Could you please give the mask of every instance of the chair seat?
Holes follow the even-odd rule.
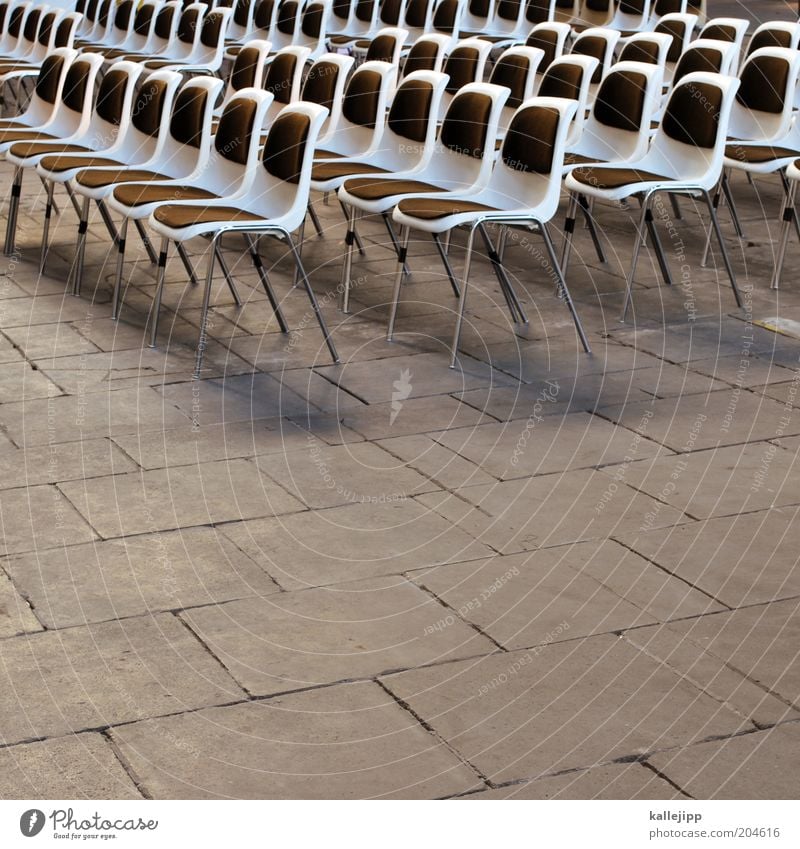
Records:
[[[412,180],[397,180],[362,178],[355,178],[346,182],[346,191],[355,197],[368,201],[375,201],[401,194],[421,194],[447,191],[447,190],[424,182]]]
[[[20,63],[16,64],[12,63],[0,63],[0,76],[14,72],[21,72],[29,71],[32,73],[37,73],[40,69],[40,65],[32,65],[29,63]]]
[[[55,138],[52,134],[22,129],[8,129],[0,128],[0,144],[3,144],[18,141],[42,141],[51,140]]]
[[[178,65],[185,64],[184,60],[178,59],[151,59],[141,63],[149,70],[157,70],[168,67]]]
[[[475,212],[496,212],[498,208],[463,199],[412,198],[400,201],[397,208],[406,215],[423,220],[435,220],[451,216]]]
[[[92,168],[106,166],[122,166],[125,164],[110,158],[86,156],[71,156],[51,155],[43,158],[40,163],[43,169],[53,173],[60,173],[72,170],[76,168]]]
[[[157,221],[165,226],[176,230],[207,223],[229,223],[264,222],[263,216],[234,207],[217,206],[213,207],[175,204],[165,204],[154,211],[153,216]]]
[[[167,203],[186,200],[203,200],[218,199],[218,195],[198,187],[178,184],[166,185],[129,184],[117,187],[113,193],[114,198],[121,203],[129,207],[135,207],[155,203]]]
[[[167,175],[142,169],[123,168],[116,170],[103,170],[89,168],[78,173],[75,178],[79,184],[92,189],[102,188],[116,183],[135,182],[168,181],[174,178]]]
[[[603,168],[578,168],[572,172],[572,177],[579,182],[591,187],[601,189],[617,189],[630,184],[653,182],[672,182],[673,178],[651,172],[642,171],[632,168],[618,167],[620,168],[605,167]]]
[[[57,142],[36,142],[27,141],[15,143],[10,149],[10,153],[19,158],[24,159],[38,155],[51,154],[91,152],[91,148],[82,145],[72,144],[61,144]]]
[[[354,162],[339,162],[335,161],[315,163],[312,168],[311,179],[315,181],[326,181],[359,174],[383,174],[388,173],[386,169],[364,163]]]
[[[332,44],[343,46],[354,43],[360,39],[359,36],[342,34],[333,34],[327,37],[327,41]]]
[[[726,146],[725,155],[728,159],[742,162],[755,164],[794,157],[800,157],[800,151],[784,147],[775,147],[768,145],[750,145],[733,143]]]
[[[599,159],[575,153],[571,153],[567,152],[564,157],[564,165],[571,165],[587,163],[597,163]]]
[[[338,153],[333,151],[323,150],[314,150],[314,160],[323,159],[344,158],[344,154]]]

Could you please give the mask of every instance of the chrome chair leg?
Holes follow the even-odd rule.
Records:
[[[620,318],[620,322],[625,322],[628,310],[631,303],[635,274],[640,252],[645,240],[645,235],[647,231],[646,224],[646,217],[650,207],[650,196],[646,195],[643,199],[639,222],[637,226],[636,238],[626,283],[626,287],[622,312]]]
[[[157,282],[151,317],[151,330],[149,347],[154,348],[156,345],[159,317],[161,303],[164,285],[170,240],[166,237],[162,238],[160,251],[158,259],[157,276]],[[213,253],[211,262],[213,263]]]
[[[434,233],[432,237],[445,269],[451,286],[456,297],[460,297],[460,288],[450,263],[448,255],[438,235]],[[402,261],[405,265],[405,254]]]
[[[470,274],[475,232],[476,227],[473,225],[470,229],[467,241],[463,278],[463,288],[461,293],[454,331],[451,352],[451,358],[449,366],[452,369],[456,367],[457,355],[465,312],[466,305],[469,275]]]
[[[557,277],[562,296],[572,316],[579,338],[586,353],[590,354],[591,350],[590,346],[567,285],[566,280],[558,263],[555,249],[547,226],[544,222],[540,222],[540,228],[550,262]]]
[[[403,265],[406,259],[408,246],[410,238],[410,228],[403,226],[401,230],[399,239],[400,243],[400,249],[398,257],[398,262],[394,284],[389,320],[386,339],[390,342],[393,341],[394,330],[399,302],[401,288],[404,276],[403,271]]]
[[[736,301],[738,307],[742,307],[743,303],[729,255],[728,251],[725,245],[723,236],[717,215],[708,192],[704,191],[703,194],[710,212],[712,220],[712,224],[718,241],[727,273],[729,277]]]
[[[117,244],[117,255],[114,285],[112,299],[112,320],[118,320],[122,297],[122,281],[128,222],[128,217],[123,219]]]
[[[261,257],[259,253],[256,240],[250,234],[245,234],[245,238],[252,261],[264,289],[270,302],[272,308],[280,327],[282,333],[288,333],[288,326],[278,301],[273,290]]]

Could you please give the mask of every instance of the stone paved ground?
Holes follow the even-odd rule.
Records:
[[[46,276],[35,272],[42,198],[27,181],[17,256],[5,259],[0,280],[0,517],[3,523],[0,592],[0,791],[2,797],[143,797],[797,798],[795,768],[800,750],[800,579],[797,567],[800,340],[755,325],[777,315],[800,322],[797,244],[793,242],[783,290],[768,289],[781,198],[775,180],[735,181],[748,238],[737,244],[724,211],[723,224],[747,305],[739,312],[723,274],[699,267],[704,225],[686,201],[683,220],[660,222],[677,281],[662,286],[652,255],[641,266],[630,323],[617,322],[633,230],[628,213],[597,207],[610,263],[599,264],[582,229],[569,280],[595,352],[586,357],[541,265],[538,243],[511,242],[507,259],[532,318],[528,329],[510,326],[487,262],[478,259],[459,369],[446,368],[455,303],[429,242],[413,242],[395,344],[383,340],[394,263],[379,225],[364,222],[367,257],[356,260],[353,315],[340,315],[335,299],[343,232],[338,210],[316,200],[326,237],[307,241],[305,256],[344,361],[332,367],[279,246],[263,246],[293,330],[280,335],[251,272],[231,244],[226,254],[248,303],[240,312],[217,286],[206,377],[193,385],[190,375],[200,296],[171,263],[159,347],[142,347],[154,275],[141,250],[131,249],[122,322],[110,321],[110,244],[100,222],[91,224],[84,297],[64,295],[76,221],[64,198]],[[458,234],[452,252],[458,267],[464,240]]]

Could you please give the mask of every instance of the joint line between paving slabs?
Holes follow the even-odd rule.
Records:
[[[671,786],[684,796],[690,799],[696,799],[667,775],[645,760],[640,762],[642,767],[654,773],[657,777]]]
[[[155,797],[147,790],[141,778],[139,777],[130,763],[120,750],[110,733],[110,729],[101,732],[101,735],[105,740],[113,755],[119,763],[123,770],[144,799],[151,800]]]

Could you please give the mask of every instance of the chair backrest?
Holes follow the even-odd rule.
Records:
[[[313,155],[320,131],[326,118],[326,109],[318,104],[299,102],[285,107],[278,115],[272,125],[263,150],[260,167],[256,168],[253,181],[247,193],[238,199],[241,206],[258,213],[271,220],[288,232],[295,230],[304,220],[307,212]]]
[[[424,36],[416,41],[409,50],[404,63],[402,74],[404,80],[411,74],[420,71],[441,71],[447,49],[451,40],[446,36],[437,34]]]
[[[796,23],[780,21],[774,21],[761,24],[754,32],[748,43],[746,56],[748,56],[757,50],[764,47],[782,47],[796,50],[800,44],[800,23]]]
[[[450,101],[441,128],[433,155],[425,172],[427,178],[441,185],[454,188],[481,187],[488,181],[495,156],[495,147],[500,116],[508,95],[508,88],[478,82],[465,85]]]
[[[270,38],[277,19],[277,14],[278,4],[273,0],[257,0],[254,10],[253,17],[252,28],[254,35],[256,32],[260,39],[267,40]]]
[[[535,48],[521,46],[509,48],[503,52],[494,65],[488,81],[492,84],[508,87],[510,93],[504,107],[504,118],[507,110],[515,110],[533,94],[537,71],[543,56],[543,52]],[[501,130],[505,129],[506,122],[501,119]]]
[[[25,20],[21,35],[18,42],[17,51],[21,54],[26,54],[35,49],[40,28],[44,15],[45,9],[34,5],[30,10]]]
[[[351,0],[333,0],[331,7],[331,15],[330,24],[332,31],[339,32],[347,31],[353,19],[355,11],[355,3]]]
[[[613,65],[600,84],[595,101],[585,126],[579,146],[580,151],[586,150],[592,158],[610,161],[630,161],[641,157],[648,148],[650,123],[660,96],[663,71],[658,66],[632,62],[624,62]]]
[[[329,29],[331,13],[331,0],[310,0],[304,8],[301,17],[299,35],[297,43],[307,46],[312,50],[312,55],[323,52],[326,35]]]
[[[739,85],[732,108],[729,134],[733,139],[767,141],[783,137],[788,131],[791,123],[800,66],[800,51],[780,47],[765,47],[757,50],[748,57],[739,74]]]
[[[385,27],[396,27],[400,26],[405,16],[405,12],[407,4],[407,0],[380,0],[378,12],[378,25]]]
[[[561,56],[564,52],[571,30],[570,26],[565,23],[552,22],[535,25],[531,30],[526,40],[526,46],[542,49],[544,55],[540,65],[540,70],[546,70],[550,63]]]
[[[303,70],[310,51],[307,47],[288,46],[278,51],[268,65],[263,89],[273,94],[274,100],[271,108],[268,112],[267,121],[275,116],[283,106],[293,103],[298,99],[301,87]]]
[[[398,27],[385,27],[377,32],[370,42],[366,55],[365,61],[379,61],[386,62],[398,68],[401,54],[408,34],[408,30]]]
[[[448,36],[448,46],[452,44],[457,40],[459,31],[463,26],[462,21],[465,8],[465,0],[440,0],[435,7],[431,24],[431,31],[424,36],[436,34]]]
[[[536,93],[537,97],[551,97],[576,101],[577,107],[567,138],[567,143],[573,147],[579,140],[584,128],[589,100],[591,81],[599,61],[593,57],[569,55],[561,57],[553,62],[542,76]]]
[[[152,40],[151,44],[153,52],[159,52],[171,46],[177,36],[177,30],[182,16],[178,4],[167,3],[158,10],[152,36]]]
[[[247,88],[261,88],[264,80],[264,71],[266,59],[270,50],[270,42],[263,40],[254,39],[246,42],[236,56],[230,72],[222,106],[216,111],[222,111],[224,107],[236,93]]]
[[[355,61],[353,57],[340,54],[324,54],[312,64],[303,84],[300,100],[316,103],[328,109],[328,116],[326,120],[326,128],[335,128],[340,119],[345,86]]]
[[[446,59],[443,71],[449,77],[445,92],[451,96],[456,94],[463,86],[482,80],[487,60],[492,47],[490,42],[475,38],[470,38],[459,41]]]
[[[290,46],[296,42],[301,20],[301,3],[296,0],[279,0],[276,11],[275,21],[270,35],[270,39],[273,45],[273,49],[281,49],[286,46]]]
[[[145,162],[158,155],[163,149],[169,136],[170,120],[173,110],[175,98],[184,78],[178,73],[173,71],[161,70],[150,73],[142,84],[132,106],[130,128],[124,139],[124,147],[130,161]]]
[[[130,45],[132,49],[138,50],[143,48],[147,45],[153,34],[161,3],[151,2],[147,2],[139,6],[134,17],[131,32]]]
[[[466,0],[466,6],[463,16],[462,23],[463,31],[469,33],[476,33],[488,30],[494,13],[494,4],[495,0]]]
[[[67,13],[60,18],[55,28],[50,48],[57,47],[73,47],[79,28],[82,16],[78,13]]]
[[[634,61],[657,65],[661,67],[665,67],[670,47],[673,42],[673,37],[667,33],[644,32],[633,35],[627,40],[619,54],[618,61]]]
[[[175,33],[175,39],[176,55],[189,56],[194,53],[199,42],[207,7],[202,3],[194,2],[185,7],[180,15]]]
[[[524,19],[525,23],[530,26],[547,23],[555,21],[556,9],[556,0],[526,0]]]
[[[708,192],[718,181],[721,174],[732,106],[740,82],[734,77],[699,72],[687,75],[672,90],[660,125],[651,148],[652,161],[657,168],[662,162],[666,174],[678,172],[679,178],[700,186]]]
[[[228,7],[216,7],[205,15],[202,23],[198,45],[197,60],[212,72],[216,71],[221,66],[224,54],[227,29],[233,13],[232,9]]]
[[[527,100],[517,108],[512,118],[488,186],[489,191],[495,193],[506,208],[510,198],[522,209],[529,209],[540,221],[549,221],[558,210],[561,188],[561,179],[567,138],[577,107],[575,100],[537,96]]]
[[[58,48],[53,50],[43,62],[38,73],[28,105],[23,114],[16,119],[30,126],[39,126],[49,121],[61,100],[61,96],[67,72],[74,58],[78,55],[76,51],[70,48]]]
[[[87,132],[87,142],[97,149],[109,147],[118,138],[126,133],[131,121],[131,114],[138,81],[143,69],[141,64],[129,61],[120,61],[111,65],[101,80],[95,100],[94,109]]]
[[[575,23],[585,26],[592,27],[603,27],[609,24],[613,17],[615,9],[614,0],[581,0],[580,5]]]
[[[432,24],[433,11],[434,5],[433,0],[407,0],[407,2],[402,21],[400,26],[408,31],[411,40],[416,40],[417,37],[430,31]]]
[[[667,63],[676,63],[691,41],[692,34],[698,18],[694,15],[678,13],[669,13],[661,18],[654,28],[654,32],[670,35],[673,39],[668,52]]]
[[[687,10],[687,0],[653,0],[652,12],[654,19],[659,20],[667,15],[676,14],[686,14]]]
[[[211,77],[195,77],[187,82],[175,96],[169,122],[169,131],[161,152],[165,166],[171,175],[188,175],[197,168],[207,159],[211,145],[212,122],[214,106],[223,84],[222,80]]]
[[[599,83],[603,75],[613,62],[614,51],[621,34],[617,31],[599,27],[591,27],[578,35],[574,42],[570,55],[581,55],[595,57],[600,64],[594,74],[593,83]]]
[[[674,85],[680,81],[683,77],[691,73],[700,72],[730,74],[735,62],[736,54],[735,45],[728,42],[704,39],[699,39],[692,42],[680,57],[675,67],[672,83]]]
[[[236,0],[233,6],[233,13],[228,27],[227,38],[231,41],[243,41],[251,31],[253,26],[253,18],[255,10],[255,5],[254,0]]]
[[[648,28],[648,24],[651,14],[651,0],[619,0],[615,14],[609,26],[624,32],[631,32],[644,30]]]
[[[709,20],[702,28],[698,37],[716,40],[728,41],[736,44],[741,48],[747,31],[749,22],[744,19],[728,17],[721,17]]]
[[[32,3],[22,3],[13,6],[7,14],[7,25],[1,43],[4,53],[8,53],[15,50],[22,35],[23,27],[32,7]]]
[[[59,104],[47,131],[58,137],[68,137],[85,132],[88,127],[92,114],[95,86],[103,60],[100,54],[82,53],[73,59],[65,75]]]
[[[109,43],[114,46],[123,42],[128,36],[132,28],[135,16],[136,6],[135,0],[122,0],[116,7],[113,15],[112,24],[109,31]]]

